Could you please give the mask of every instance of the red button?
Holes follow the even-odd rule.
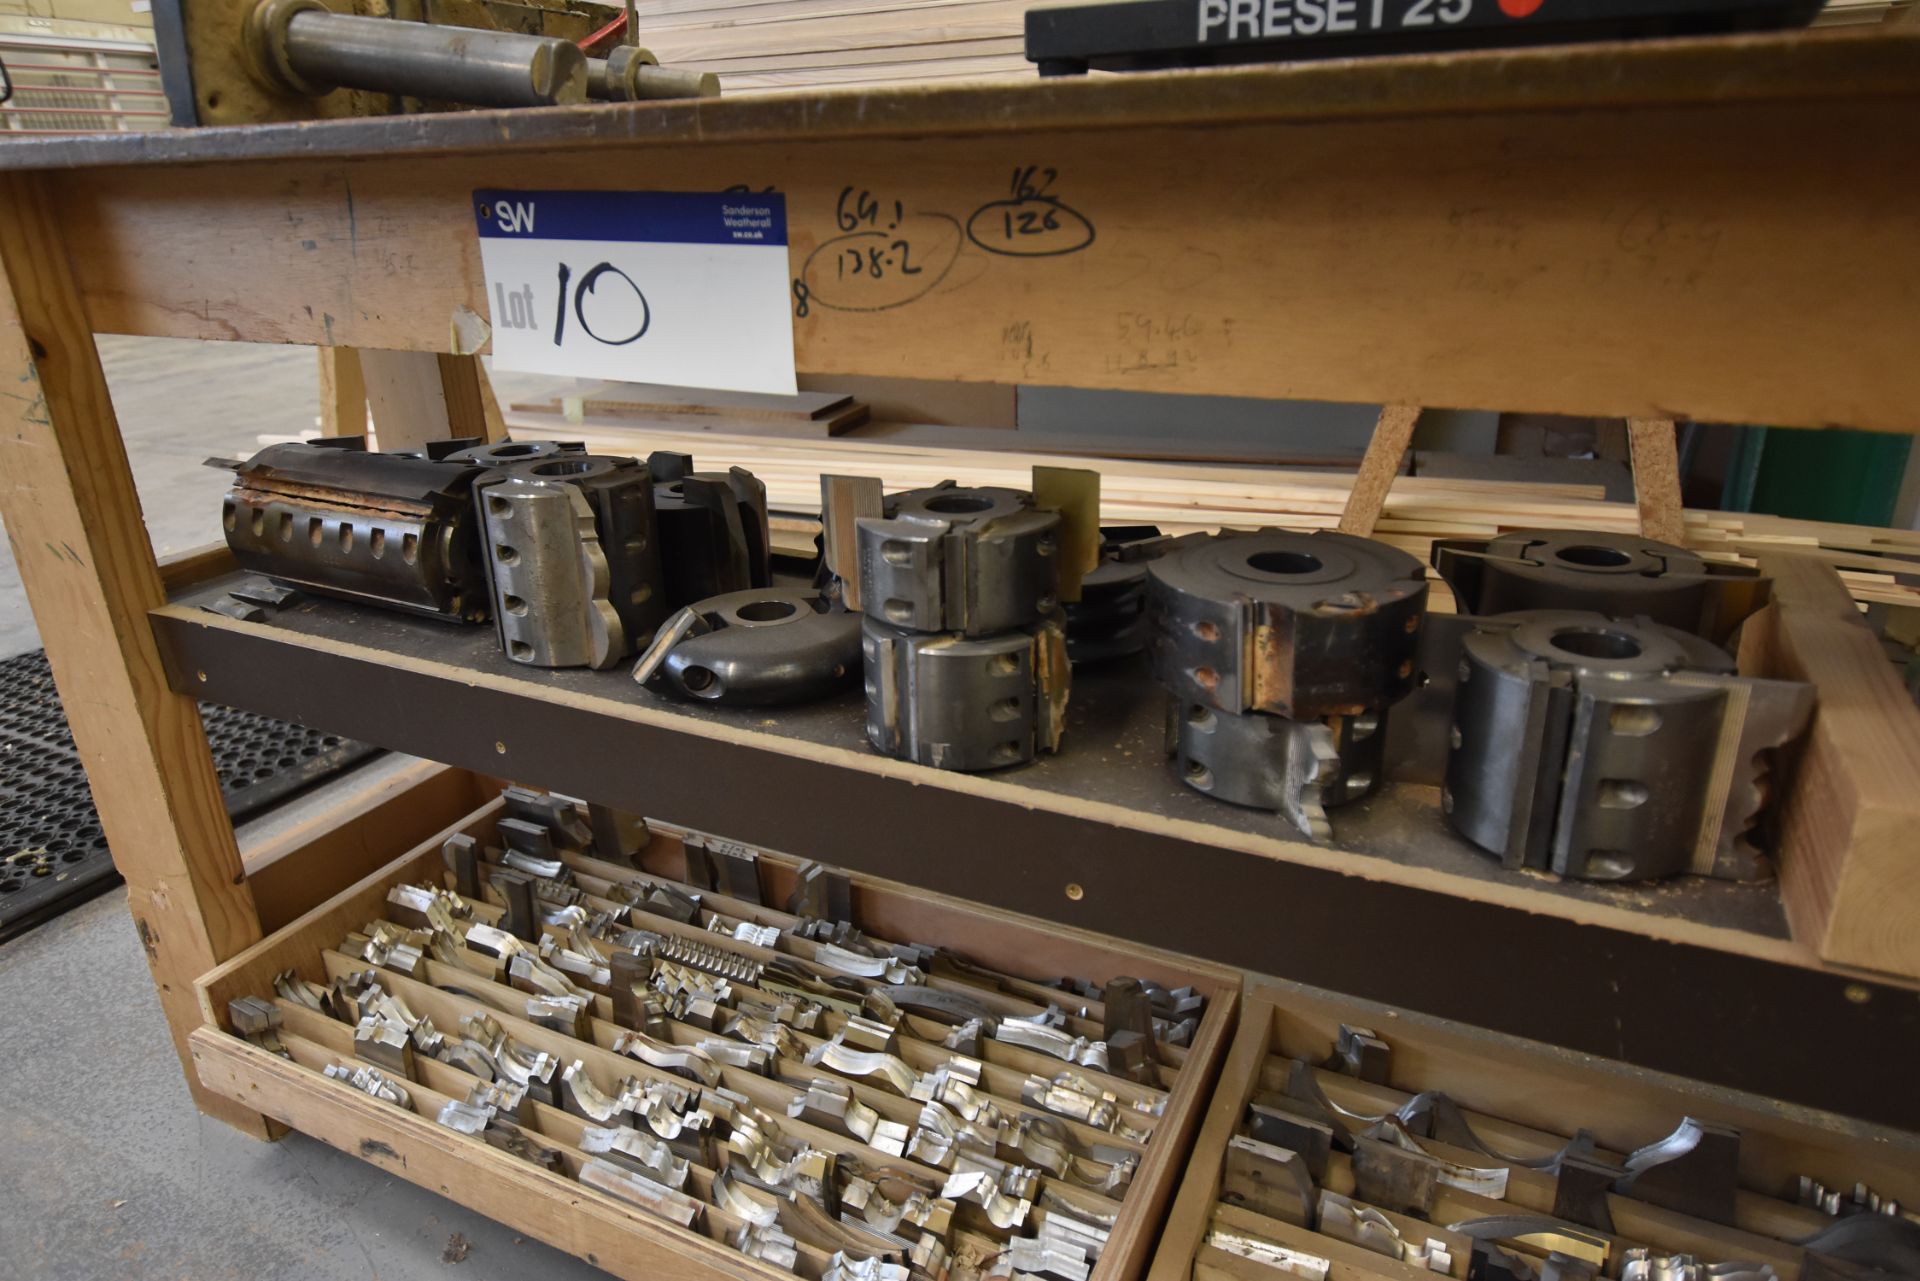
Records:
[[[1499,0],[1499,7],[1506,16],[1514,18],[1525,18],[1536,12],[1544,0]]]

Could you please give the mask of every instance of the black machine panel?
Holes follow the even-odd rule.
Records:
[[[1026,14],[1026,54],[1043,75],[1284,61],[1657,36],[1696,35],[1784,28],[1810,23],[1824,0],[1117,0],[1113,2],[1032,8]]]

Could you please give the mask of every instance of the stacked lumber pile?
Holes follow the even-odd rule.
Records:
[[[920,81],[1032,80],[1037,74],[1023,56],[1025,0],[728,0],[653,0],[637,12],[638,40],[666,64],[719,74],[726,94],[839,87],[892,87]]]
[[[878,475],[889,491],[923,487],[950,478],[961,484],[1027,487],[1033,465],[1076,465],[1101,472],[1103,521],[1112,524],[1155,524],[1170,534],[1268,526],[1308,530],[1336,525],[1353,482],[1352,475],[1263,467],[927,448],[844,436],[835,438],[756,434],[746,430],[700,430],[683,422],[634,427],[571,425],[548,414],[509,413],[508,424],[515,438],[583,441],[592,452],[643,456],[655,449],[690,453],[702,469],[745,466],[766,484],[782,545],[809,540],[817,528],[821,474]],[[1427,562],[1434,538],[1491,536],[1507,530],[1544,527],[1632,532],[1638,528],[1634,504],[1605,501],[1600,487],[1412,477],[1395,481],[1374,536]],[[1816,554],[1836,567],[1859,602],[1920,607],[1920,533],[1809,522],[1755,514],[1687,511],[1687,542],[1711,558],[1749,562],[1763,550]]]
[[[1037,75],[1023,54],[1024,0],[655,0],[639,9],[636,22],[640,42],[669,64],[719,74],[727,94],[857,87],[893,87],[919,82],[1032,80]],[[1830,0],[1819,23],[1869,23],[1881,21],[1911,0]]]

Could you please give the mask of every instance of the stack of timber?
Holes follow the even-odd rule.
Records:
[[[904,82],[1027,80],[1036,76],[1023,54],[1024,0],[753,0],[659,0],[640,9],[637,19],[638,40],[667,64],[719,74],[726,94],[842,87],[890,86]]]
[[[514,412],[507,417],[515,438],[583,441],[592,452],[643,456],[657,449],[690,453],[703,468],[746,467],[767,484],[769,507],[787,516],[818,516],[822,474],[878,475],[889,491],[928,486],[948,478],[964,485],[1028,486],[1033,465],[1079,465],[1102,473],[1102,520],[1111,524],[1153,523],[1169,534],[1269,526],[1308,530],[1336,525],[1354,481],[1352,475],[1278,468],[927,448],[847,436],[831,438],[760,435],[746,430],[702,431],[678,422],[629,428],[568,424],[547,415]],[[1605,501],[1599,486],[1433,479],[1411,476],[1395,480],[1373,536],[1427,562],[1434,538],[1487,537],[1516,528],[1575,528],[1630,533],[1639,527],[1635,504]],[[1686,543],[1714,559],[1751,563],[1759,554],[1784,551],[1816,556],[1837,569],[1858,603],[1920,607],[1920,532],[1803,521],[1757,514],[1688,510]],[[777,529],[782,544],[812,539],[813,523],[786,519]],[[1443,585],[1434,579],[1436,608],[1452,608]]]
[[[1023,54],[1024,0],[659,0],[641,8],[635,19],[640,42],[669,64],[718,74],[728,94],[897,85],[913,82],[979,82],[1032,80],[1036,73]],[[1820,25],[1877,23],[1908,7],[1899,0],[1832,0],[1817,20]]]

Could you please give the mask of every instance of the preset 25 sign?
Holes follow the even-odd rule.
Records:
[[[784,200],[780,194],[481,190],[472,195],[493,330],[493,359],[501,369],[789,395],[797,390],[788,299],[787,233]]]
[[[1198,39],[1203,43],[1406,32],[1461,26],[1477,19],[1525,19],[1541,8],[1545,0],[1196,0]]]

